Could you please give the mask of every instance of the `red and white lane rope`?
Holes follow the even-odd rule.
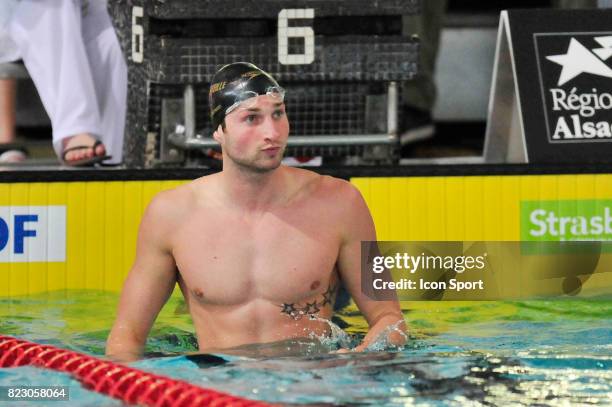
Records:
[[[32,365],[68,373],[78,380],[87,388],[120,400],[128,404],[161,407],[191,407],[206,406],[223,407],[227,406],[238,407],[257,407],[270,406],[266,403],[240,398],[213,390],[201,388],[187,382],[153,374],[87,355],[47,345],[43,345],[7,336],[0,335],[0,367],[13,367]]]

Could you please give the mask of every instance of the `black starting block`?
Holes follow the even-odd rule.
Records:
[[[365,161],[388,161],[393,159],[397,144],[397,82],[412,79],[417,72],[418,40],[402,35],[402,16],[418,12],[419,0],[233,0],[222,2],[207,0],[111,0],[109,8],[128,61],[129,73],[128,107],[124,156],[127,167],[151,167],[165,165],[204,165],[211,151],[217,147],[211,136],[207,98],[211,77],[222,65],[239,61],[251,62],[272,74],[287,91],[286,102],[292,130],[287,154],[292,156],[357,157]]]

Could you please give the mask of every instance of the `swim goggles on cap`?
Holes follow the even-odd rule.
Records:
[[[250,90],[241,92],[237,95],[233,104],[226,109],[225,115],[227,115],[237,108],[242,105],[243,108],[248,109],[253,108],[256,103],[256,97],[265,95],[273,98],[282,103],[284,100],[285,95],[285,91],[282,87],[278,86],[271,86],[267,88],[265,93],[261,94]]]

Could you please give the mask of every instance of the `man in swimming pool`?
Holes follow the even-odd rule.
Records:
[[[135,262],[124,284],[116,320],[108,339],[106,354],[120,360],[133,360],[141,354],[154,319],[178,282],[192,316],[200,351],[206,352],[256,343],[268,343],[329,333],[329,325],[320,319],[330,319],[333,312],[333,301],[340,282],[346,287],[367,320],[370,330],[356,350],[361,350],[383,333],[393,344],[403,344],[405,340],[403,318],[397,301],[373,301],[361,292],[360,242],[376,240],[374,224],[366,204],[357,189],[348,182],[301,169],[280,165],[290,131],[284,103],[284,91],[272,77],[252,64],[236,63],[222,67],[213,78],[209,95],[215,139],[222,147],[223,170],[156,196],[146,210],[140,226]],[[397,325],[399,330],[385,329]]]

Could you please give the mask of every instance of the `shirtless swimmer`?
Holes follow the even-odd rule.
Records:
[[[157,315],[178,282],[190,311],[201,352],[231,348],[254,343],[268,343],[330,333],[328,325],[319,319],[330,319],[333,312],[333,299],[341,281],[369,323],[369,332],[356,350],[362,350],[389,327],[397,325],[401,331],[406,330],[398,301],[373,301],[361,292],[360,242],[376,240],[374,224],[366,204],[357,189],[348,182],[309,171],[280,165],[290,131],[284,103],[284,91],[272,77],[252,64],[236,63],[222,67],[213,77],[209,98],[215,139],[222,147],[223,167],[221,172],[200,178],[178,188],[158,194],[148,206],[140,225],[135,262],[124,284],[116,319],[108,339],[106,353],[112,358],[125,361],[134,360],[141,355],[149,332]],[[406,336],[396,330],[387,335],[392,344],[403,345]]]

